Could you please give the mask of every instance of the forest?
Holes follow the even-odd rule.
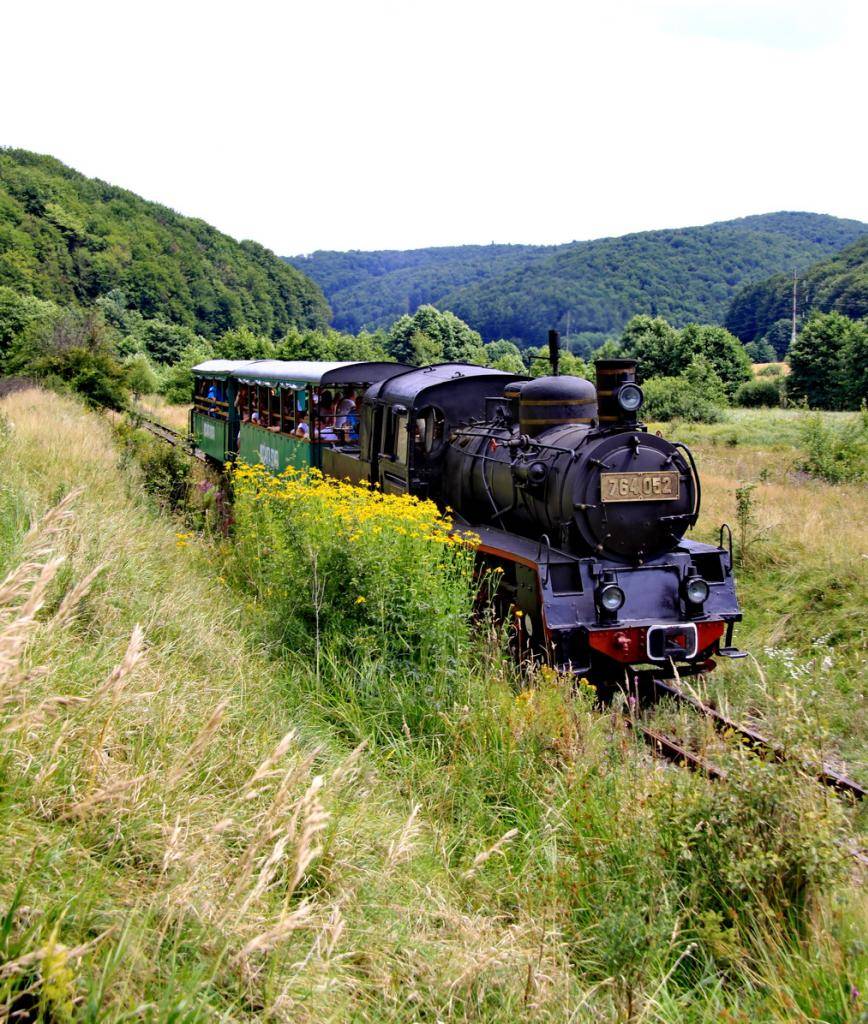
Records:
[[[868,235],[836,254],[813,265],[796,279],[796,308],[802,320],[813,312],[836,312],[855,320],[868,316]],[[747,343],[766,338],[779,355],[783,355],[790,338],[793,282],[790,274],[779,273],[763,281],[740,289],[733,298],[725,320],[727,328]]]
[[[327,326],[331,312],[318,286],[255,241],[236,241],[201,220],[183,216],[121,188],[82,175],[53,158],[17,149],[0,148],[0,286],[65,305],[87,306],[111,290],[121,289],[129,306],[146,318],[160,318],[210,338],[243,324],[276,339],[292,327],[314,328]]]
[[[685,229],[641,232],[620,237],[552,246],[490,245],[373,252],[319,252],[288,260],[318,283],[332,306],[334,327],[347,332],[388,326],[399,316],[427,303],[452,310],[489,341],[506,338],[524,347],[538,344],[552,326],[571,339],[573,348],[584,355],[606,336],[617,335],[634,313],[661,316],[679,328],[691,322],[722,323],[735,292],[746,283],[759,281],[784,268],[802,270],[840,250],[868,232],[868,224],[824,215],[781,212]]]

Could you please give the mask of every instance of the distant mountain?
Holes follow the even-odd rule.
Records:
[[[801,316],[815,310],[822,312],[837,311],[855,319],[868,317],[868,234],[830,258],[815,264],[799,276],[797,283],[797,308]],[[790,318],[792,309],[792,274],[777,274],[763,281],[739,290],[734,297],[726,317],[726,326],[746,342],[766,336],[777,321]]]
[[[198,219],[189,218],[102,181],[86,177],[53,158],[21,150],[0,148],[0,285],[63,304],[88,304],[114,288],[124,292],[128,306],[148,317],[158,317],[191,327],[210,338],[229,328],[244,325],[277,339],[290,327],[324,327],[329,321],[330,309],[318,286],[255,241],[236,241]]]
[[[550,326],[568,334],[617,332],[636,312],[662,315],[678,327],[692,321],[722,322],[737,288],[783,270],[802,269],[848,245],[868,231],[868,224],[810,213],[779,212],[691,228],[642,232],[619,237],[551,246],[503,245],[432,248],[406,251],[342,252],[323,251],[287,260],[319,284],[334,309],[334,326],[347,331],[390,325],[396,317],[428,302],[455,312],[489,340],[508,337],[524,345],[539,344]]]

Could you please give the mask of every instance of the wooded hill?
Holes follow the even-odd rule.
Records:
[[[676,327],[691,322],[722,322],[735,292],[746,283],[761,280],[776,272],[803,269],[854,242],[868,231],[868,224],[810,213],[780,212],[684,229],[653,231],[554,246],[499,245],[432,248],[406,251],[340,252],[323,251],[287,260],[319,283],[334,310],[334,327],[349,331],[390,325],[396,317],[428,302],[453,311],[482,334],[484,340],[513,339],[524,345],[539,344],[548,328],[556,327],[565,335],[602,335],[619,331],[634,313],[661,315]]]
[[[797,280],[797,308],[801,317],[811,312],[839,312],[853,319],[868,317],[868,234],[832,257],[813,265]],[[734,297],[726,318],[726,328],[746,342],[769,336],[772,345],[778,341],[777,334],[788,336],[792,305],[792,275],[782,273],[740,290]],[[775,325],[786,320],[781,330],[775,332]]]
[[[88,178],[51,157],[14,149],[0,149],[0,285],[65,305],[86,305],[116,288],[124,293],[127,306],[149,316],[188,326],[207,338],[243,325],[277,340],[290,328],[319,328],[327,326],[331,312],[318,286],[255,241],[238,242],[200,220],[179,215],[172,210],[97,179]]]

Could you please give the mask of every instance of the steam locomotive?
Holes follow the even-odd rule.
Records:
[[[695,462],[687,446],[649,432],[638,418],[643,399],[634,360],[602,360],[596,364],[596,387],[587,380],[557,374],[557,340],[552,343],[553,375],[533,379],[466,364],[446,364],[417,368],[381,363],[208,362],[194,368],[195,392],[190,427],[198,445],[219,462],[239,457],[280,471],[288,465],[317,465],[327,475],[380,485],[385,492],[417,494],[452,510],[458,526],[470,528],[479,538],[478,558],[498,582],[495,600],[503,616],[513,616],[518,649],[603,685],[623,679],[625,670],[651,665],[659,675],[696,672],[711,667],[713,656],[744,657],[733,645],[733,627],[741,618],[732,575],[732,534],[722,525],[717,546],[684,539],[700,514],[701,486]],[[351,428],[317,423],[326,396],[355,395],[359,413]],[[300,417],[308,427],[304,437],[291,427]]]

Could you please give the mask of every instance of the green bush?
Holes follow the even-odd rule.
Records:
[[[659,377],[646,381],[643,387],[645,398],[643,415],[646,420],[666,421],[680,419],[690,422],[715,423],[723,418],[722,409],[727,403],[721,379],[702,357],[696,357],[682,377]]]
[[[83,397],[86,403],[93,407],[105,407],[121,411],[126,407],[129,395],[129,385],[126,370],[109,351],[75,346],[70,348],[56,351],[37,359],[32,366],[33,371],[46,385],[70,389]]]
[[[803,429],[802,441],[807,454],[800,468],[811,475],[832,483],[856,482],[868,478],[868,412],[863,408],[855,424],[851,422],[843,425],[835,425],[825,422],[822,416],[817,414],[808,419]]]
[[[768,379],[756,379],[741,385],[735,395],[734,402],[735,406],[750,407],[776,407],[780,405],[781,393],[780,386],[776,380]]]
[[[135,396],[154,393],[158,386],[158,378],[153,366],[145,353],[138,353],[127,358],[124,362],[127,372],[129,385]]]
[[[773,362],[761,369],[758,374],[759,377],[783,377],[783,369],[780,363]]]

